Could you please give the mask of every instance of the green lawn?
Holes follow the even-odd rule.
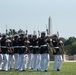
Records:
[[[62,66],[62,67],[61,71],[53,71],[53,63],[50,63],[50,65],[48,71],[48,72],[35,71],[31,70],[26,70],[25,72],[21,72],[12,70],[6,72],[4,71],[0,71],[0,75],[76,75],[76,62],[64,62]]]

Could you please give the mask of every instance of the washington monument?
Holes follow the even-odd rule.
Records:
[[[48,35],[51,36],[52,34],[52,17],[50,15],[49,19],[48,30]]]

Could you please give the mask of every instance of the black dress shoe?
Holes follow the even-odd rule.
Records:
[[[39,69],[36,70],[39,71]]]
[[[57,71],[60,71],[60,69],[57,69]]]
[[[44,71],[47,72],[47,70]]]
[[[15,71],[18,71],[18,69],[15,69]]]
[[[25,71],[27,70],[23,70],[21,71]]]

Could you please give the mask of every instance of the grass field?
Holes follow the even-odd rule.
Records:
[[[0,75],[76,75],[76,62],[65,62],[62,64],[62,68],[61,71],[53,71],[53,63],[50,63],[50,65],[48,71],[48,72],[35,71],[31,70],[27,70],[23,72],[16,71],[12,70],[6,72],[4,71],[0,71]]]

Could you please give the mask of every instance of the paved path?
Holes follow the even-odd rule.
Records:
[[[76,60],[69,60],[71,61],[69,61],[67,60],[63,62],[76,62]]]

